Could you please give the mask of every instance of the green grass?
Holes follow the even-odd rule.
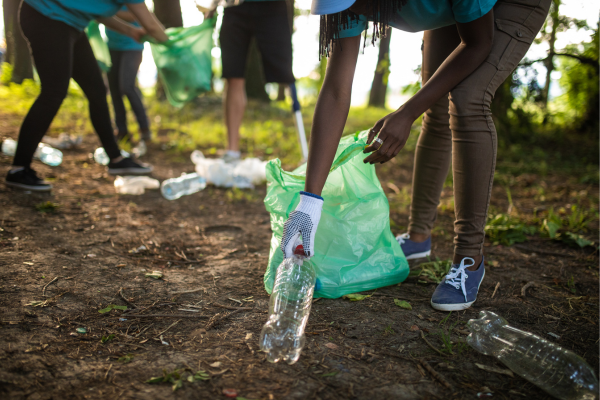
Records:
[[[409,274],[409,276],[426,278],[428,280],[439,284],[444,277],[451,270],[452,260],[441,260],[437,257],[436,260],[432,261],[431,260],[416,267],[420,269],[413,269]]]

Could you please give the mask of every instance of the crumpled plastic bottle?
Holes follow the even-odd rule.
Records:
[[[34,154],[34,158],[39,160],[45,164],[52,166],[57,166],[62,163],[63,155],[60,150],[56,149],[49,145],[44,143],[39,143],[37,148]],[[2,153],[9,156],[14,156],[16,152],[17,144],[15,140],[11,139],[7,139],[2,142]]]
[[[196,173],[184,174],[177,178],[173,178],[163,181],[161,187],[161,192],[164,197],[169,200],[175,200],[185,195],[189,195],[203,190],[206,186],[206,180]]]
[[[578,355],[538,336],[515,328],[509,325],[505,319],[492,312],[481,311],[478,319],[471,319],[467,325],[471,333],[467,338],[467,343],[476,350],[486,355],[491,355],[497,358],[513,371],[558,399],[565,400],[591,400],[598,399],[598,381],[592,368]]]
[[[243,189],[253,189],[254,185],[262,183],[266,180],[266,163],[256,158],[248,158],[233,162],[226,162],[222,159],[213,159],[205,158],[203,154],[198,150],[194,150],[191,155],[191,159],[195,166],[198,174],[206,179],[207,183],[220,187],[233,187]]]
[[[95,161],[99,164],[104,165],[108,165],[110,161],[110,160],[103,147],[100,147],[95,150],[93,157]],[[119,151],[121,152],[121,156],[124,158],[130,157],[130,154],[126,151],[122,149]]]
[[[304,331],[309,317],[316,280],[316,273],[310,261],[306,257],[302,245],[298,245],[293,256],[285,259],[278,268],[269,308],[269,318],[262,329],[259,344],[261,350],[267,354],[267,360],[273,363],[283,360],[290,364],[295,363],[299,358],[305,343]]]
[[[118,194],[139,195],[145,193],[145,189],[158,189],[160,186],[160,182],[157,180],[149,177],[143,176],[117,176],[114,182],[115,190]]]

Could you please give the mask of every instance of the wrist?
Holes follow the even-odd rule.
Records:
[[[317,215],[317,217],[321,213],[324,201],[322,197],[308,192],[300,192],[300,201],[296,209],[298,211],[300,211],[312,216]]]
[[[300,191],[300,195],[303,196],[311,197],[319,200],[324,201],[323,197],[322,197],[319,195],[306,191]]]
[[[401,106],[397,111],[398,113],[402,113],[408,116],[413,123],[420,116],[425,112],[428,107],[422,110],[423,107],[419,106],[418,102],[414,100],[414,96]]]

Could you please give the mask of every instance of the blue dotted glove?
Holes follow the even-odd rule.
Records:
[[[306,192],[301,191],[300,194],[300,201],[295,210],[290,215],[284,226],[281,248],[286,259],[290,257],[294,254],[294,246],[299,237],[302,236],[302,242],[305,253],[308,257],[314,256],[314,241],[316,232],[321,216],[324,201],[322,197]]]

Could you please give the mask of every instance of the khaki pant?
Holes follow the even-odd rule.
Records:
[[[544,22],[552,0],[499,0],[494,8],[495,28],[492,50],[486,60],[468,77],[433,105],[424,115],[421,134],[416,149],[409,231],[429,235],[435,222],[440,195],[452,160],[453,171],[455,214],[455,253],[464,256],[477,256],[483,253],[484,232],[492,188],[497,148],[497,136],[490,109],[490,104],[497,89],[513,71],[524,56]],[[460,42],[456,25],[424,32],[422,78],[424,84]]]

